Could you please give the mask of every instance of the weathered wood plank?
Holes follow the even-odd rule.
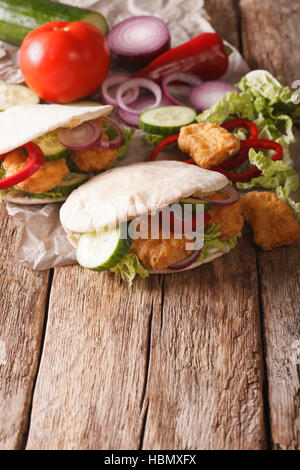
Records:
[[[264,252],[257,250],[260,274],[261,294],[261,303],[263,311],[264,339],[265,343],[271,427],[271,438],[273,447],[277,449],[300,449],[300,412],[299,391],[300,373],[299,369],[300,355],[299,335],[300,331],[300,288],[299,284],[300,264],[300,242],[290,247],[278,249],[271,252]],[[242,19],[244,54],[252,67],[265,68],[279,76],[289,85],[300,76],[299,22],[300,18],[300,3],[287,0],[279,0],[275,3],[270,0],[240,0]],[[299,160],[296,166],[299,170]]]
[[[161,294],[160,278],[156,277],[145,281],[137,281],[131,290],[114,275],[95,273],[76,267],[56,268],[52,286],[48,321],[44,347],[34,398],[27,449],[135,449],[139,448],[143,425],[144,413],[142,406],[146,377],[148,349],[148,331],[153,309],[160,310]]]
[[[49,272],[40,273],[34,272],[20,266],[14,258],[14,232],[9,223],[4,204],[0,208],[1,225],[0,230],[0,294],[1,302],[0,341],[0,449],[20,449],[24,444],[24,435],[27,431],[33,388],[37,370],[40,351],[47,292]]]
[[[191,273],[177,274],[165,278],[163,312],[155,311],[153,318],[150,364],[145,400],[148,410],[143,449],[260,449],[265,447],[262,389],[263,374],[261,349],[257,275],[254,251],[246,236],[231,253]]]
[[[208,13],[209,14],[212,26],[214,27],[219,35],[233,45],[238,48],[240,47],[239,40],[239,20],[236,8],[235,7],[235,0],[227,0],[223,1],[217,0],[204,0],[205,8]]]

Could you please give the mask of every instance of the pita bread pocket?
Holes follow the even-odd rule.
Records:
[[[135,240],[132,235],[128,236],[131,220],[140,224],[143,217],[148,219],[150,214],[154,216],[160,210],[175,206],[183,207],[187,204],[193,207],[201,207],[202,213],[210,218],[209,214],[212,204],[201,197],[209,194],[227,190],[227,178],[222,174],[176,161],[159,161],[155,162],[139,163],[114,169],[95,177],[75,190],[60,209],[60,219],[71,243],[76,249],[77,260],[82,266],[99,271],[108,270],[121,274],[124,279],[131,283],[136,274],[146,278],[150,273],[169,273],[191,269],[209,261],[229,251],[236,243],[236,236],[222,242],[219,227],[212,225],[208,227],[208,244],[206,240],[206,227],[200,250],[185,250],[186,237],[184,233],[178,241],[174,233],[165,239],[160,232],[156,240],[147,235],[144,239]],[[231,200],[227,202],[223,201],[225,207],[229,207]],[[235,203],[239,196],[231,197]]]
[[[33,174],[2,191],[2,199],[11,202],[22,204],[37,204],[54,202],[65,200],[71,191],[88,179],[91,170],[87,168],[81,168],[79,158],[84,151],[88,151],[92,146],[83,147],[81,152],[74,152],[71,146],[61,140],[60,131],[69,132],[75,139],[92,139],[103,134],[100,123],[99,118],[104,119],[112,110],[112,106],[92,106],[44,104],[14,106],[0,114],[0,153],[2,157],[0,174],[2,179],[8,176],[13,178],[25,165],[27,152],[23,150],[27,144],[32,142],[45,154],[45,160]],[[99,171],[105,170],[114,164],[113,159],[117,158],[111,150],[112,160],[106,159],[105,150],[100,148],[101,155],[94,155],[99,160],[105,157],[100,163]],[[80,156],[75,161],[74,157],[76,153]]]

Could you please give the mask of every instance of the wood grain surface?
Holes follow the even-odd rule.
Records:
[[[0,231],[0,293],[1,305],[0,310],[1,314],[0,331],[0,449],[15,449],[23,446],[28,426],[32,396],[32,391],[36,376],[38,365],[46,304],[48,280],[48,272],[38,273],[22,267],[15,260],[13,250],[15,238],[14,232],[9,223],[5,207],[1,204],[0,209],[1,226]]]
[[[265,253],[254,247],[250,230],[246,228],[238,245],[230,254],[192,271],[136,281],[131,290],[113,274],[89,272],[77,266],[57,268],[52,271],[40,273],[29,271],[14,261],[14,231],[8,224],[5,208],[1,207],[0,287],[1,301],[0,346],[0,449],[232,449],[300,449],[299,387],[300,275],[299,244]],[[300,77],[297,26],[300,16],[298,3],[281,0],[204,0],[214,27],[224,38],[240,48],[252,68],[266,68],[279,75],[288,83]]]
[[[300,241],[290,247],[280,248],[267,253],[257,249],[261,291],[260,291],[263,322],[263,333],[266,356],[270,422],[272,447],[276,449],[300,449],[300,304]],[[244,57],[253,68],[266,68],[276,76],[281,76],[285,83],[291,85],[294,80],[300,79],[300,59],[299,36],[300,2],[291,2],[284,0],[278,0],[274,2],[270,0],[240,0],[243,50]],[[295,167],[300,171],[300,158],[295,161]]]

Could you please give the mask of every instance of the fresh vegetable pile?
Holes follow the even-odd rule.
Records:
[[[289,151],[290,144],[294,142],[293,125],[297,118],[297,107],[295,95],[289,87],[285,87],[269,73],[265,71],[258,70],[249,73],[236,85],[238,90],[225,93],[222,98],[196,118],[196,122],[210,122],[218,124],[235,134],[240,139],[241,149],[239,154],[234,157],[211,169],[223,173],[241,190],[247,190],[255,187],[276,190],[281,195],[283,190],[286,197],[292,192],[297,190],[299,185],[299,178],[293,167]],[[161,141],[154,150],[151,156],[151,160],[156,160],[160,152],[170,144],[176,142],[178,138],[178,133]],[[195,163],[192,158],[186,163]],[[163,131],[159,135],[163,140]]]

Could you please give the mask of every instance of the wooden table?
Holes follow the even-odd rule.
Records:
[[[264,253],[253,245],[250,230],[246,230],[243,238],[231,253],[194,271],[166,276],[153,276],[145,281],[137,280],[131,290],[113,275],[85,271],[77,266],[59,268],[45,272],[33,272],[20,266],[14,259],[14,234],[2,205],[1,209],[0,282],[1,308],[0,344],[0,448],[8,449],[295,449],[300,447],[299,382],[300,243]],[[300,17],[300,3],[287,0],[207,0],[206,5],[216,30],[240,49],[252,68],[265,68],[282,77],[287,84],[300,78],[300,57],[297,33]]]

